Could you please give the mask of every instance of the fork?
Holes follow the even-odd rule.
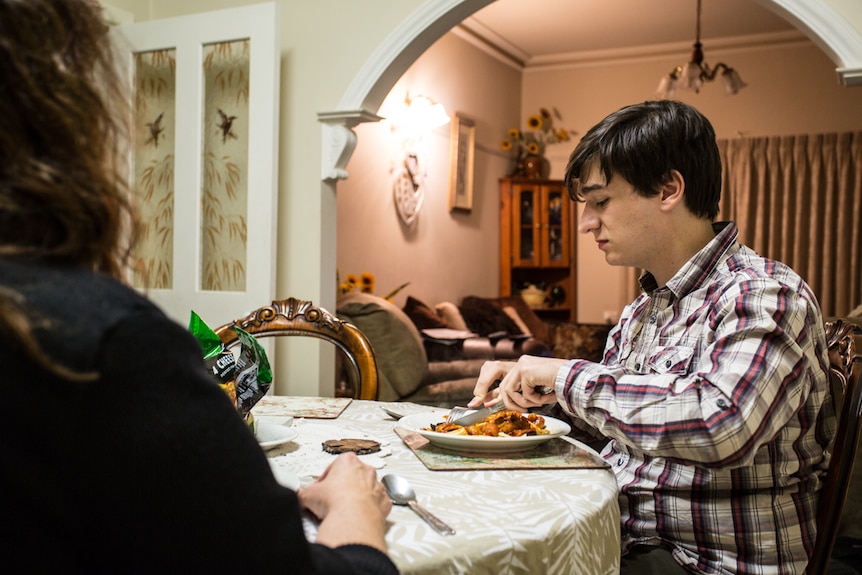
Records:
[[[462,407],[456,406],[451,409],[445,420],[446,423],[451,423],[468,414],[467,413],[475,410],[472,408]],[[505,404],[501,401],[487,408],[488,411],[485,416],[491,415],[505,409]],[[541,395],[547,395],[555,391],[554,387],[544,386],[535,386],[534,391]]]
[[[446,423],[451,423],[456,420],[457,420],[471,412],[480,411],[473,408],[461,407],[457,406],[452,408],[446,418]],[[505,404],[501,401],[489,407],[479,409],[487,409],[486,416],[499,412],[505,409]]]

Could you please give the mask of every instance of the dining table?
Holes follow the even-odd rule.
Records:
[[[442,418],[449,410],[406,402],[384,402],[346,398],[267,396],[252,410],[258,429],[282,429],[283,436],[259,437],[277,480],[294,490],[315,480],[336,456],[321,449],[326,440],[363,439],[379,443],[379,450],[359,457],[377,469],[379,479],[390,473],[404,477],[414,489],[419,504],[442,520],[456,532],[450,536],[438,533],[408,506],[394,505],[387,519],[386,540],[390,556],[403,575],[478,574],[615,574],[620,569],[620,517],[615,476],[594,450],[567,436],[551,439],[557,449],[577,451],[581,466],[541,457],[542,450],[526,451],[515,455],[448,452],[433,447],[430,456],[420,437],[404,429],[384,408],[408,416],[424,414]],[[317,526],[309,516],[305,520],[306,535],[313,540]]]

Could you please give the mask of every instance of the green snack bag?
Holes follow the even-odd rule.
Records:
[[[252,408],[267,392],[272,381],[272,372],[264,349],[252,335],[240,328],[235,327],[242,348],[236,363],[236,388],[237,408],[243,416],[247,416]]]
[[[197,340],[203,351],[205,365],[218,383],[224,387],[235,378],[236,362],[233,353],[227,350],[219,337],[195,312],[191,311],[189,329]],[[233,394],[228,390],[229,395]]]
[[[223,344],[218,336],[202,319],[197,313],[191,310],[189,326],[189,329],[196,338],[203,351],[204,360],[210,358],[223,351]]]

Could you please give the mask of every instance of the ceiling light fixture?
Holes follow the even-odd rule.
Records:
[[[701,40],[701,0],[697,0],[696,38],[690,61],[683,66],[677,66],[661,80],[657,90],[663,99],[673,98],[678,88],[691,89],[698,93],[705,81],[713,81],[720,70],[721,78],[724,84],[726,95],[734,95],[741,89],[747,86],[736,71],[721,61],[712,70],[704,61]]]

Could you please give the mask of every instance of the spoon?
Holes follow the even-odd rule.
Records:
[[[381,408],[385,413],[391,417],[396,420],[399,420],[405,416],[401,414],[390,409],[386,407],[381,406]]]
[[[405,478],[392,474],[388,474],[381,479],[390,498],[394,504],[401,505],[407,505],[440,534],[445,535],[451,535],[455,534],[455,530],[417,503],[415,494],[409,483]]]

